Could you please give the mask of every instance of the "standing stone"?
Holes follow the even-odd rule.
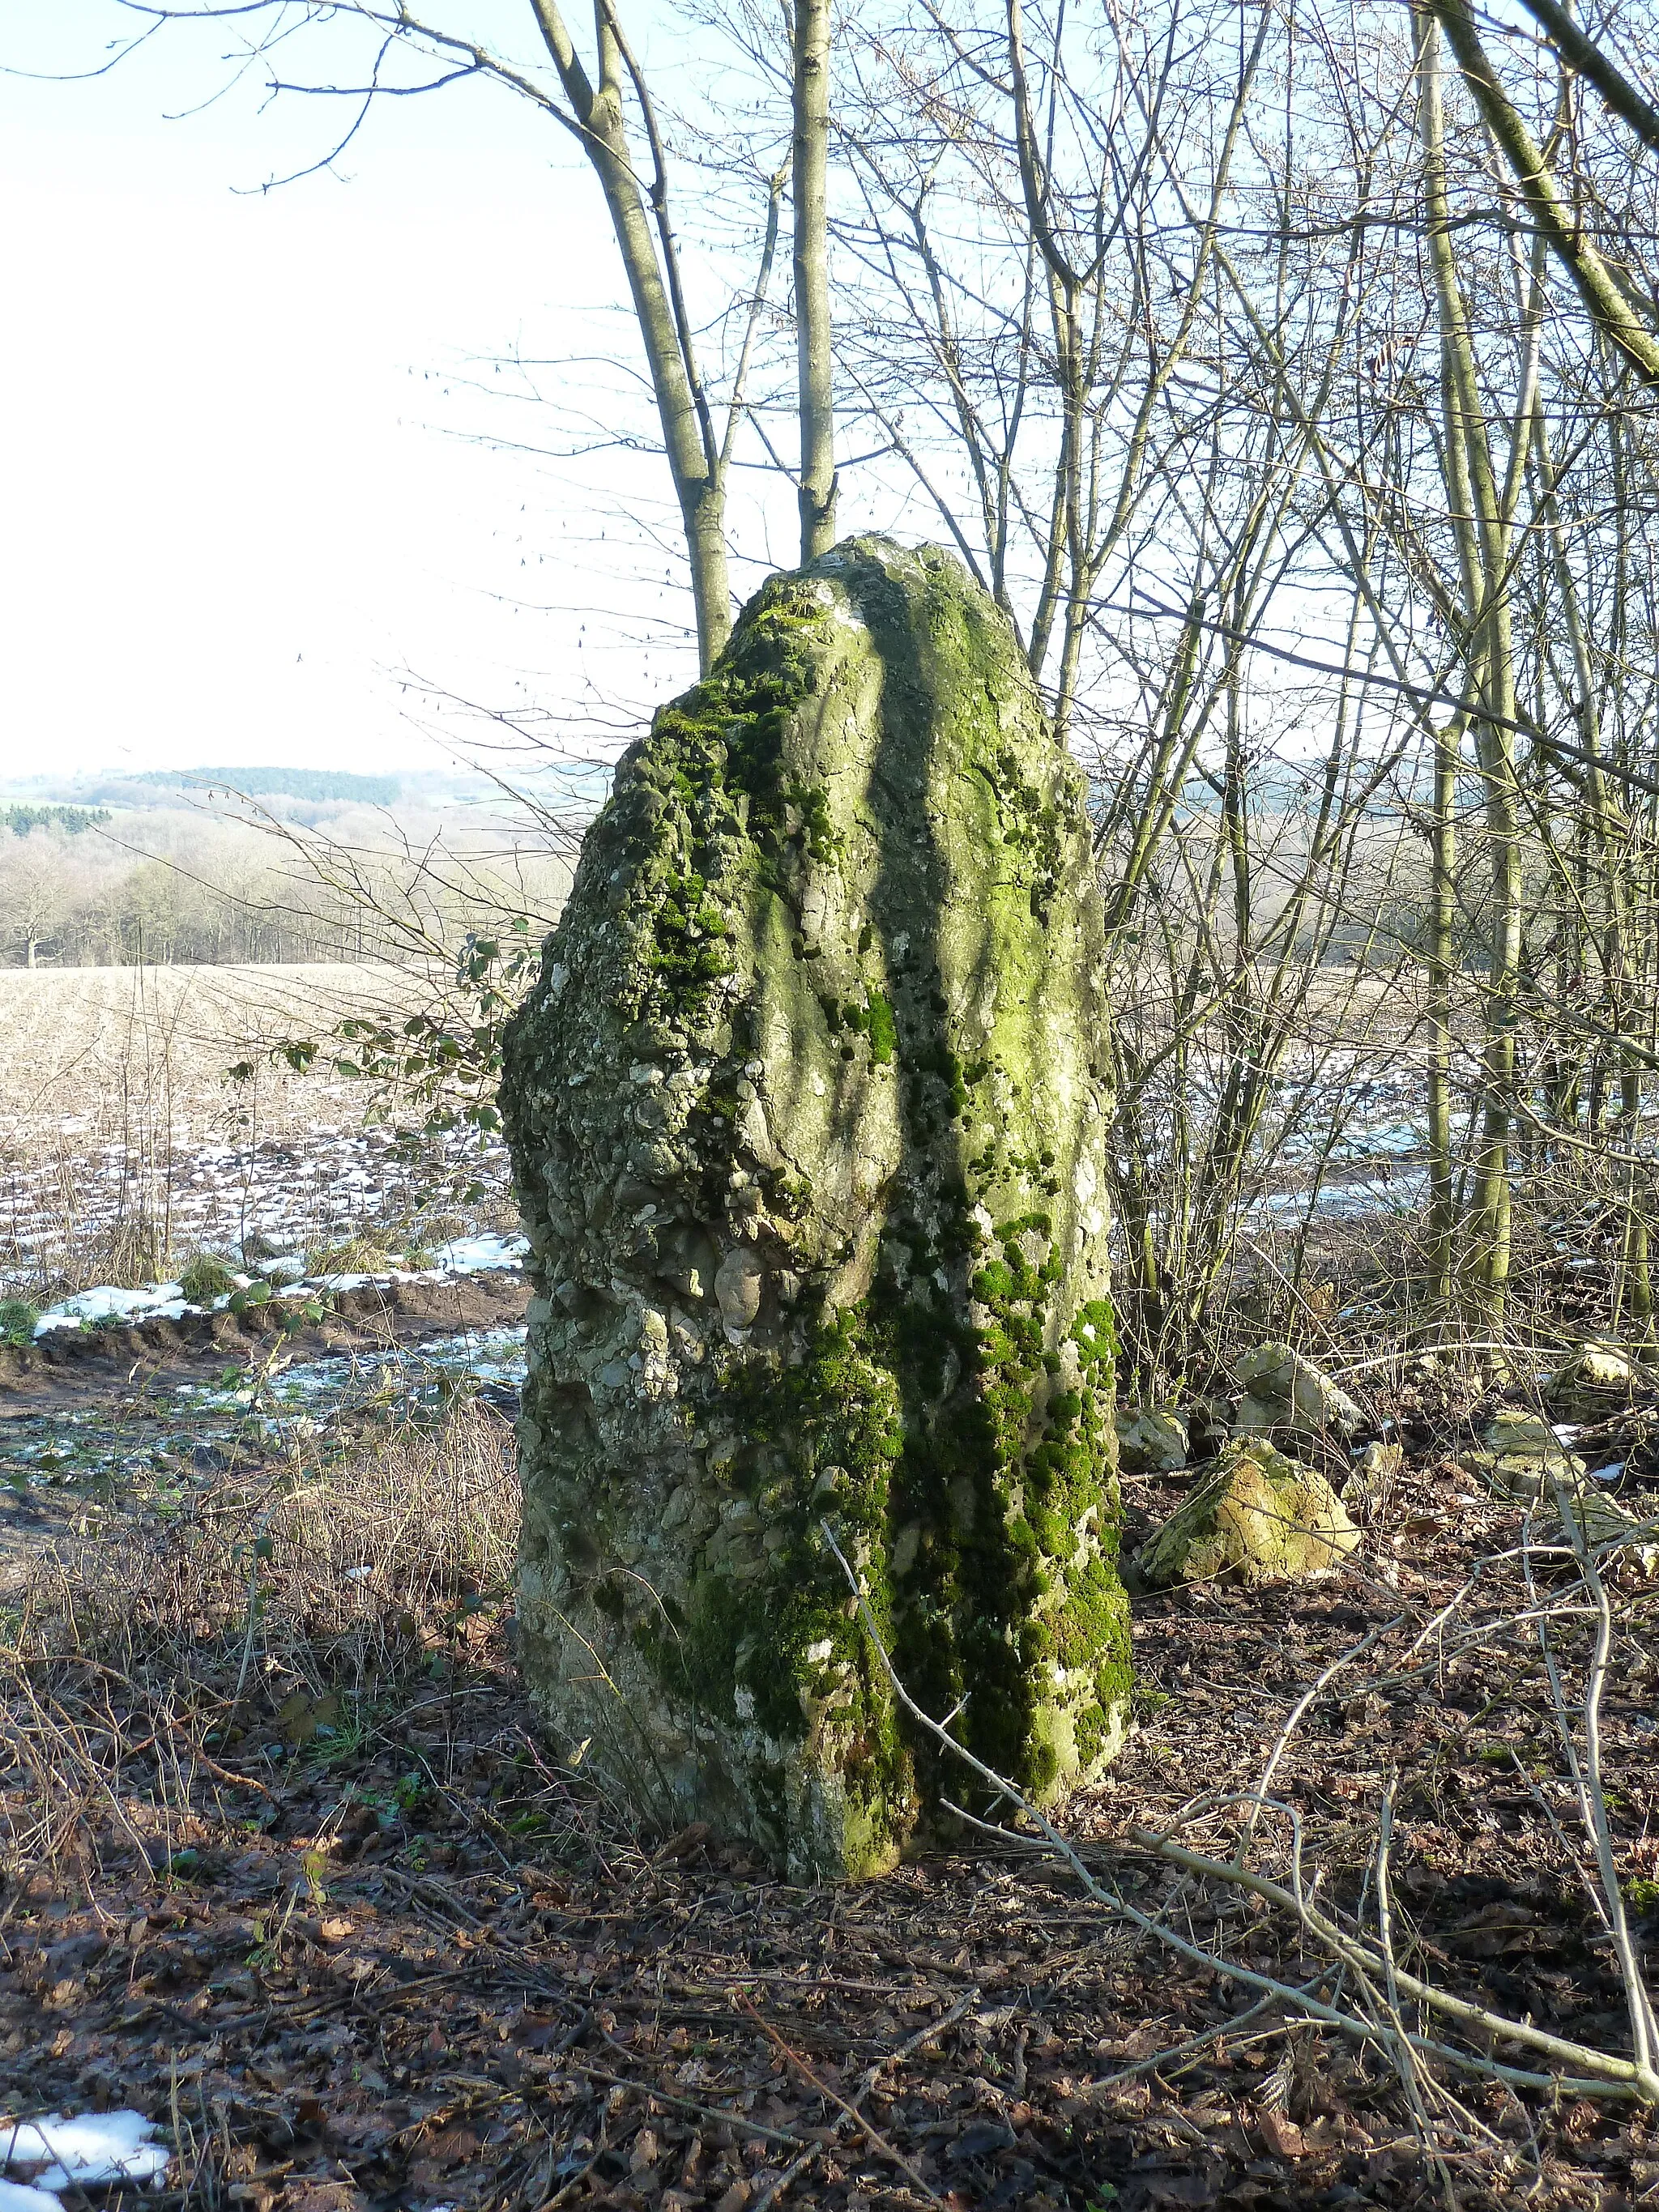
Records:
[[[760,591],[715,668],[624,755],[531,997],[509,1032],[502,1099],[535,1272],[520,1448],[525,1502],[520,1613],[526,1677],[551,1728],[645,1818],[750,1838],[798,1880],[860,1875],[889,1867],[939,1793],[984,1804],[969,1773],[904,1719],[819,1523],[836,1530],[908,1691],[993,1765],[1050,1803],[1102,1766],[1122,1738],[1129,1683],[1127,1616],[1120,1581],[1107,1242],[1103,950],[1081,775],[1048,731],[1010,627],[948,556],[860,538]]]

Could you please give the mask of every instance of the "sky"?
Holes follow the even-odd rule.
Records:
[[[341,103],[287,100],[263,115],[252,82],[228,93],[229,27],[169,29],[103,76],[68,83],[0,75],[0,778],[267,761],[369,772],[439,766],[488,732],[459,702],[564,715],[600,693],[655,696],[694,672],[662,561],[629,581],[639,619],[672,624],[649,656],[615,644],[616,589],[595,589],[580,474],[491,445],[502,430],[528,444],[550,434],[544,409],[502,400],[501,356],[550,359],[591,347],[619,287],[595,189],[562,135],[507,92],[471,84],[383,106],[331,173],[261,193],[265,179],[323,151]],[[0,62],[10,71],[94,69],[134,18],[108,0],[0,0]],[[518,31],[522,7],[469,0],[470,16]]]

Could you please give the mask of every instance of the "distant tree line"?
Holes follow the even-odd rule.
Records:
[[[189,790],[224,789],[257,798],[283,797],[314,803],[343,801],[374,805],[388,805],[398,799],[400,787],[397,777],[271,766],[257,767],[203,767],[185,770],[148,771],[132,780],[149,785]]]
[[[108,822],[112,817],[106,809],[52,804],[12,804],[0,810],[0,820],[16,836],[21,837],[40,828],[55,828],[72,836]]]
[[[565,865],[543,849],[523,854],[475,832],[465,858],[443,845],[437,823],[422,817],[398,830],[376,817],[325,847],[297,832],[291,839],[253,825],[160,809],[124,820],[146,850],[125,839],[80,837],[53,819],[0,842],[0,965],[210,964],[375,961],[402,957],[411,929],[423,943],[459,944],[494,902],[513,912],[556,910]]]

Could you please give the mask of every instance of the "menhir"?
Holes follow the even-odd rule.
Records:
[[[536,1277],[520,1444],[525,1505],[520,1612],[526,1676],[552,1730],[646,1820],[750,1840],[798,1881],[878,1871],[975,1778],[902,1713],[869,1624],[911,1696],[986,1762],[1048,1803],[1101,1766],[1122,1739],[1129,1683],[1126,1609],[1118,1575],[1101,924],[1080,775],[1048,730],[1010,626],[948,556],[856,538],[757,594],[712,674],[670,706],[622,761],[530,999],[509,1032],[502,1099]],[[825,1530],[858,1576],[866,1622]]]

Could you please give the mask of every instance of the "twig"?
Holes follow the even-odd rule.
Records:
[[[1600,2086],[1600,2094],[1621,2094],[1659,2102],[1659,2080],[1645,2064],[1621,2059],[1473,2005],[1397,1969],[1398,1985],[1407,1996],[1468,2027],[1586,2069]],[[1136,1826],[1129,1831],[1133,1842],[1190,1872],[1243,1887],[1285,1909],[1347,1965],[1367,1975],[1384,1972],[1384,1961],[1281,1886],[1235,1864],[1221,1863],[1189,1851],[1170,1838]],[[1598,2091],[1574,2081],[1572,2093],[1594,2095]],[[1553,2087],[1553,2076],[1535,2076],[1532,2079]],[[1474,2063],[1466,2054],[1457,2054],[1460,2063]],[[1417,2047],[1425,2047],[1420,2039],[1413,2038]]]
[[[977,1984],[967,1990],[945,2013],[913,2034],[894,2051],[888,2053],[865,2071],[854,2103],[871,2093],[880,2074],[888,2067],[897,2065],[925,2047],[964,2016],[982,1994]]]
[[[1387,2002],[1395,2061],[1423,2150],[1436,2172],[1449,2212],[1457,2212],[1449,2172],[1439,2152],[1423,2096],[1423,2085],[1401,2013],[1399,1975],[1394,1945],[1393,1910],[1389,1864],[1393,1832],[1393,1806],[1398,1776],[1392,1771],[1385,1786],[1381,1804],[1376,1863],[1379,1946],[1385,1970]]]
[[[945,2212],[945,2202],[903,2154],[851,2103],[822,2079],[800,2055],[775,2031],[740,1990],[733,1992],[735,2000],[782,2053],[786,2058],[826,2101],[835,2106],[860,2128],[874,2148],[897,2166],[929,2201]]]
[[[1258,1788],[1258,1803],[1247,1816],[1244,1834],[1246,1842],[1253,1836],[1261,1801],[1266,1800],[1273,1777],[1296,1730],[1310,1707],[1334,1676],[1397,1626],[1405,1617],[1401,1614],[1374,1627],[1361,1641],[1340,1655],[1325,1668],[1295,1705],[1286,1719],[1261,1775]]]
[[[653,2082],[641,2081],[638,2077],[623,2076],[578,2059],[569,2058],[566,2062],[571,2069],[595,2081],[633,2090],[652,2100],[678,2106],[703,2118],[727,2124],[759,2139],[816,2152],[821,2146],[806,2142],[799,2134],[770,2128],[750,2119],[739,2112],[703,2104],[664,2089]]]
[[[1654,2086],[1649,2094],[1659,2097],[1659,2029],[1631,1935],[1615,1862],[1601,1771],[1600,1716],[1612,1652],[1614,1632],[1611,1605],[1593,1553],[1562,1482],[1553,1478],[1553,1488],[1565,1531],[1574,1549],[1581,1575],[1595,1606],[1597,1619],[1595,1644],[1584,1696],[1585,1759],[1579,1795],[1596,1855],[1612,1934],[1624,1984],[1638,2068]]]
[[[981,1994],[977,1984],[964,1993],[947,2012],[909,2038],[895,2051],[885,2055],[866,2069],[848,2108],[856,2108],[871,2092],[884,2068],[900,2063],[959,2020]],[[766,2212],[811,2164],[823,2146],[811,2146],[802,2152],[763,2190],[749,2208],[749,2212]]]
[[[1291,1985],[1255,1972],[1185,1939],[1094,1879],[1073,1844],[1016,1784],[978,1759],[915,1702],[899,1677],[878,1628],[861,1586],[826,1520],[818,1525],[849,1583],[866,1632],[903,1710],[1035,1824],[1091,1896],[1121,1913],[1165,1946],[1244,1985],[1274,1993],[1304,2013],[1356,2038],[1389,2048],[1392,2036],[1375,2023],[1311,2000]],[[1413,2047],[1474,2073],[1561,2094],[1632,2097],[1649,2102],[1659,2101],[1659,2079],[1647,2065],[1621,2060],[1468,2003],[1401,1972],[1399,1984],[1409,1996],[1465,2027],[1587,2069],[1582,2076],[1563,2077],[1508,2067],[1415,2033],[1408,2038]],[[1281,1886],[1243,1869],[1206,1859],[1143,1828],[1130,1831],[1133,1840],[1188,1870],[1252,1889],[1290,1912],[1346,1964],[1366,1978],[1382,1973],[1382,1961]]]
[[[1161,2071],[1166,2066],[1231,2034],[1234,2031],[1269,2011],[1279,2000],[1267,1995],[1239,2013],[1217,2022],[1177,2044],[1135,2062],[1115,2073],[1090,2082],[1090,2094],[1097,2095],[1146,2073]],[[1323,1980],[1330,1970],[1322,1968],[1319,1979]],[[1282,2028],[1267,2031],[1270,2033],[1283,2032]]]

